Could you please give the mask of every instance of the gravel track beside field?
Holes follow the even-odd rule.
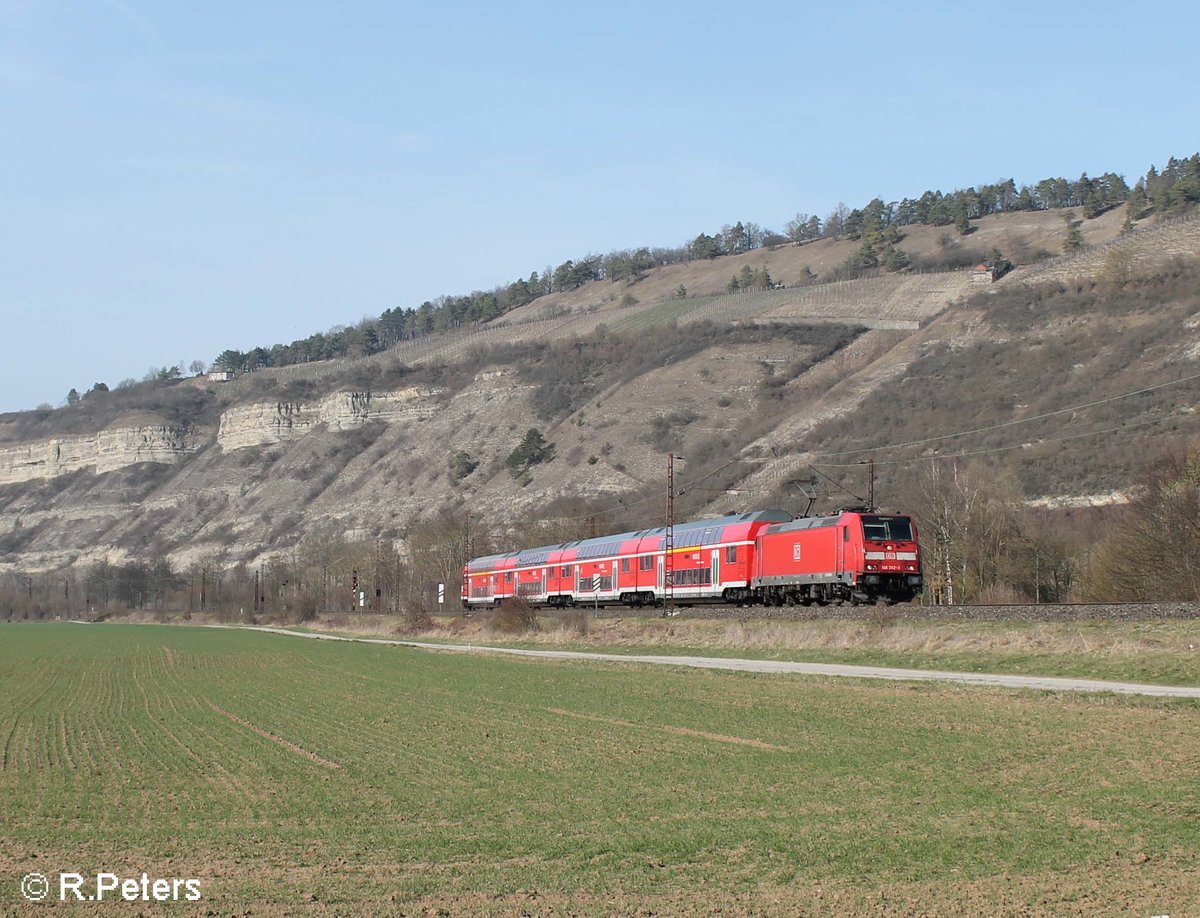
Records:
[[[247,630],[311,639],[409,647],[431,651],[498,654],[549,659],[638,663],[777,674],[794,674],[904,681],[942,682],[1048,691],[1099,692],[1149,696],[1200,699],[1200,687],[1168,686],[1056,677],[1041,677],[907,669],[852,665],[691,656],[618,654],[555,650],[537,650],[470,644],[450,644],[405,640],[348,637],[265,626],[245,626]]]

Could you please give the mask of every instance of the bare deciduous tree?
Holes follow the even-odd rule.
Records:
[[[951,605],[974,601],[1000,584],[1006,561],[1020,545],[1017,511],[1019,504],[1019,487],[1011,473],[996,474],[980,467],[934,462],[922,478],[916,515],[923,540],[927,585],[936,603]]]
[[[1086,593],[1088,598],[1101,601],[1122,600],[1200,600],[1200,496],[1200,446],[1194,446],[1184,451],[1170,454],[1150,472],[1135,493],[1129,505],[1109,529],[1091,565]]]

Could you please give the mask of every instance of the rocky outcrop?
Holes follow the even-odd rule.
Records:
[[[217,444],[225,451],[295,441],[319,425],[323,425],[332,430],[344,430],[360,426],[369,421],[391,422],[430,417],[438,409],[434,399],[440,390],[413,388],[383,392],[337,392],[314,403],[284,402],[251,403],[230,408],[222,414],[217,435]]]
[[[165,425],[116,428],[90,434],[57,438],[35,443],[0,447],[0,486],[55,477],[89,467],[98,475],[138,463],[177,463],[200,447],[198,439],[191,428]]]
[[[122,427],[84,434],[0,447],[0,486],[53,478],[86,468],[99,475],[143,462],[177,464],[211,440],[211,429],[205,434],[186,426],[159,425]],[[426,418],[438,410],[434,399],[438,391],[414,388],[385,392],[338,392],[311,404],[281,402],[248,404],[230,408],[222,414],[216,438],[221,449],[228,450],[288,442],[299,438],[320,424],[333,431],[353,428],[374,420],[389,422]]]

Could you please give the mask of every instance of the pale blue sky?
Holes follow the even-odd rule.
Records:
[[[1019,182],[1115,170],[1132,180],[1152,163],[1200,150],[1200,69],[1194,64],[1200,16],[1194,3],[688,3],[274,3],[161,0],[0,0],[0,316],[6,344],[0,364],[0,412],[62,402],[68,390],[143,375],[148,368],[296,338],[443,294],[490,287],[582,254],[638,245],[672,245],[740,218],[778,229],[798,210],[825,215],[841,200],[852,206],[1012,177]]]

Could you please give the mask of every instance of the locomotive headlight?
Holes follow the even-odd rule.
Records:
[[[866,570],[873,571],[878,569],[877,565],[869,563],[865,565]]]

